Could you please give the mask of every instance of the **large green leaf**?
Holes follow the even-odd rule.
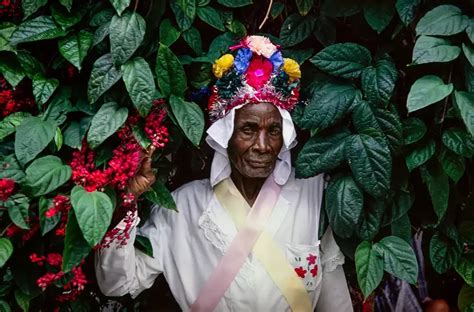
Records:
[[[439,274],[444,274],[450,269],[457,263],[461,256],[462,250],[462,244],[458,241],[454,241],[437,231],[432,237],[430,243],[430,249],[429,253],[432,266]]]
[[[416,80],[414,84],[412,85],[408,95],[407,104],[408,111],[412,112],[428,106],[441,100],[448,96],[453,90],[453,84],[451,83],[445,85],[443,81],[440,77],[433,75],[426,75]]]
[[[0,23],[0,51],[14,51],[15,49],[10,43],[10,39],[11,35],[15,30],[16,29],[16,25],[12,23],[8,22],[3,22],[5,23]]]
[[[358,283],[366,299],[372,292],[380,283],[382,279],[383,275],[383,265],[384,267],[383,258],[378,253],[371,243],[367,241],[363,241],[357,248],[355,254],[355,263]]]
[[[60,126],[66,121],[68,112],[72,111],[72,104],[69,98],[69,95],[61,93],[61,89],[59,89],[57,93],[52,97],[50,102],[46,110],[42,116],[42,120],[48,120],[54,123],[58,126]]]
[[[296,174],[298,177],[305,178],[311,177],[324,172],[328,172],[340,165],[345,160],[344,153],[344,139],[350,135],[350,131],[342,131],[333,135],[323,136],[316,135],[310,138],[299,153],[295,164],[296,170]]]
[[[368,193],[375,197],[384,196],[390,187],[391,175],[392,161],[389,149],[378,142],[377,140],[370,136],[365,134],[360,134],[358,135],[354,135],[346,141],[345,148],[345,154],[353,173],[355,179],[363,188]]]
[[[466,92],[459,91],[455,91],[454,94],[455,99],[455,103],[466,126],[471,135],[474,136],[474,94]]]
[[[122,12],[130,5],[131,1],[132,0],[110,0],[118,15],[121,16]]]
[[[370,198],[366,198],[363,211],[362,211],[357,230],[357,236],[362,239],[372,241],[376,235],[379,231],[384,213],[386,208],[384,202],[380,200],[376,201],[369,197]]]
[[[112,218],[113,208],[113,204],[110,198],[107,194],[98,191],[90,192],[85,191],[81,186],[75,186],[71,192],[71,201],[78,224],[86,241],[87,241],[90,247],[93,247],[100,242],[107,230]]]
[[[111,21],[110,28],[110,42],[112,58],[115,63],[122,64],[126,62],[133,54],[142,42],[145,34],[146,22],[138,13],[134,12],[132,13],[127,11],[121,16],[114,16]]]
[[[468,44],[462,43],[462,49],[466,58],[473,67],[474,65],[474,49],[472,45]]]
[[[288,16],[283,23],[280,30],[280,38],[284,46],[288,47],[293,46],[303,41],[310,36],[313,31],[316,22],[316,18],[312,15],[301,16],[300,14],[295,13]]]
[[[10,39],[11,43],[15,45],[20,43],[50,39],[63,36],[67,33],[64,30],[57,26],[51,16],[40,16],[33,19],[26,21],[19,25],[15,32],[11,35]]]
[[[200,109],[198,105],[192,102],[186,102],[181,98],[171,94],[170,99],[170,105],[173,113],[179,125],[188,139],[196,146],[198,146],[200,142],[204,129],[204,118],[202,110]]]
[[[442,169],[438,163],[434,162],[428,167],[421,167],[422,171],[421,170],[423,181],[427,186],[432,202],[434,210],[438,218],[438,223],[442,220],[447,210],[449,201],[449,194],[450,192],[448,176],[446,174]]]
[[[411,171],[416,168],[420,166],[429,160],[434,155],[436,146],[435,142],[433,140],[429,140],[422,145],[414,149],[411,153],[407,155],[405,159],[408,170]]]
[[[11,196],[8,201],[3,204],[4,208],[8,208],[8,214],[11,220],[18,227],[26,230],[30,229],[28,224],[29,214],[29,198],[22,194],[18,193]]]
[[[142,116],[146,116],[148,113],[152,105],[152,99],[155,92],[155,85],[152,72],[147,62],[142,57],[137,57],[122,65],[123,76],[122,77],[129,95],[134,105]]]
[[[161,22],[159,32],[160,43],[161,43],[167,46],[171,46],[175,41],[179,39],[181,33],[178,29],[174,27],[170,19],[165,19]]]
[[[443,149],[439,156],[439,160],[444,171],[453,181],[457,183],[461,178],[464,174],[465,170],[465,161],[464,157],[456,154],[447,149]]]
[[[79,265],[82,260],[88,255],[91,250],[91,248],[86,240],[85,240],[78,223],[77,219],[72,210],[69,213],[68,220],[64,242],[63,259],[62,267],[62,271],[68,272],[75,266]]]
[[[81,21],[86,12],[87,8],[86,6],[81,6],[74,10],[70,12],[63,7],[57,4],[54,4],[50,7],[52,16],[56,23],[60,25],[62,29],[66,30],[67,29],[75,25]]]
[[[0,300],[0,310],[3,312],[11,312],[11,308],[8,302],[4,301],[5,300]]]
[[[157,56],[156,63],[156,67],[155,71],[160,89],[163,95],[168,96],[172,94],[179,96],[183,96],[186,90],[186,76],[183,67],[174,53],[167,47],[161,44]]]
[[[334,20],[324,15],[318,15],[316,23],[315,28],[313,33],[317,40],[325,47],[335,43],[336,39],[336,25]]]
[[[15,135],[15,153],[17,158],[21,165],[24,165],[37,156],[49,143],[54,137],[56,129],[56,125],[49,121],[44,121],[37,117],[30,117],[23,120],[23,121],[17,128]]]
[[[44,73],[44,66],[38,59],[31,55],[28,51],[24,50],[17,52],[17,58],[26,75],[30,78],[32,79],[37,73]]]
[[[39,220],[41,232],[42,236],[43,236],[52,230],[59,222],[61,218],[61,212],[58,213],[53,216],[46,216],[46,212],[54,205],[53,200],[44,197],[40,197],[39,202]]]
[[[29,311],[30,299],[31,299],[30,296],[19,289],[15,289],[14,294],[15,300],[19,306],[23,311]]]
[[[414,143],[418,141],[422,138],[423,138],[427,131],[427,128],[425,124],[421,119],[415,117],[412,117],[405,119],[402,121],[403,125],[403,130],[404,144],[406,145]]]
[[[457,272],[464,280],[469,286],[474,287],[474,253],[469,253],[462,256],[459,261],[455,266],[455,268]]]
[[[418,38],[415,44],[413,51],[413,55],[412,60],[414,64],[421,64],[437,62],[448,62],[453,60],[457,58],[461,52],[461,48],[457,46],[452,45],[450,41],[446,39],[427,36],[422,35]]]
[[[48,1],[46,0],[23,0],[21,2],[23,14],[23,18],[26,19],[33,14],[40,8],[45,5]]]
[[[420,3],[420,0],[397,0],[395,5],[400,18],[405,25],[407,25],[411,23],[415,18],[417,9]]]
[[[192,27],[190,27],[190,28],[182,33],[183,38],[186,42],[197,55],[203,54],[202,53],[202,42],[200,33],[196,28]]]
[[[35,196],[44,195],[56,189],[68,181],[71,176],[71,167],[67,165],[64,165],[60,158],[50,155],[35,160],[26,170],[26,183],[32,190],[32,194]]]
[[[326,83],[317,84],[314,88],[308,104],[305,109],[301,121],[301,126],[306,129],[317,128],[325,128],[339,121],[347,112],[353,103],[361,98],[361,92],[351,84],[334,82],[324,82]]]
[[[91,74],[88,84],[88,88],[87,92],[89,101],[92,103],[96,102],[98,98],[115,84],[120,79],[122,74],[114,65],[111,54],[106,54],[101,57],[97,59],[94,63]]]
[[[4,156],[0,156],[0,179],[6,178],[9,179],[13,180],[19,183],[23,182],[23,180],[25,176],[25,174],[22,169],[14,154],[10,154],[12,155]]]
[[[170,6],[175,16],[176,21],[180,29],[184,31],[190,28],[193,22],[195,17],[196,5],[195,0],[170,0]]]
[[[164,184],[160,183],[158,181],[153,184],[152,189],[144,194],[145,198],[161,207],[177,211],[176,204],[171,194]]]
[[[93,36],[93,40],[92,45],[93,47],[97,45],[103,41],[110,33],[110,22],[107,22],[96,29]]]
[[[466,284],[464,284],[461,289],[458,296],[458,306],[460,311],[467,312],[471,312],[472,310],[472,306],[474,303],[474,287],[472,287]],[[470,308],[471,310],[468,309]]]
[[[64,144],[72,148],[81,149],[82,145],[82,141],[88,129],[91,122],[92,117],[83,117],[78,121],[74,120],[68,125],[63,134],[64,138]]]
[[[325,207],[332,229],[338,236],[346,238],[350,237],[354,232],[363,207],[363,194],[353,179],[350,175],[345,175],[332,178],[328,185]]]
[[[377,33],[381,33],[389,24],[393,17],[395,13],[395,9],[394,2],[390,1],[384,1],[372,0],[366,2],[363,9],[365,19],[371,28],[377,32]]]
[[[414,251],[407,242],[398,237],[393,236],[389,236],[384,238],[379,242],[375,244],[376,247],[383,256],[384,262],[384,269],[391,274],[412,284],[416,283],[418,275],[418,265]]]
[[[416,29],[417,35],[439,35],[444,36],[457,34],[465,30],[468,25],[469,18],[461,13],[463,12],[458,7],[451,5],[440,5],[429,11],[419,20]]]
[[[245,6],[249,5],[253,3],[252,0],[217,0],[218,3],[225,6],[232,8],[236,8]]]
[[[379,60],[378,60],[374,66],[370,66],[363,70],[361,77],[361,83],[364,94],[371,103],[379,104],[377,103],[385,104],[390,100],[398,77],[398,73],[396,67],[389,55],[386,55]]]
[[[2,238],[4,237],[0,238],[0,268],[2,268],[5,264],[8,259],[9,259],[13,252],[13,246],[11,242],[8,238]]]
[[[6,137],[16,131],[16,127],[20,125],[24,119],[30,117],[31,115],[30,113],[26,112],[17,112],[9,115],[0,121],[0,141],[1,141]]]
[[[296,4],[298,9],[298,12],[303,16],[307,15],[308,13],[314,5],[314,0],[296,0]]]
[[[89,50],[92,45],[93,38],[93,34],[85,30],[81,30],[77,33],[75,33],[63,38],[58,41],[59,50],[63,57],[76,67],[77,69],[81,70],[81,64],[87,54]]]
[[[33,88],[33,93],[38,104],[38,105],[42,105],[46,103],[59,85],[59,81],[56,79],[48,79],[42,76],[42,74],[38,74],[34,76],[32,84]]]
[[[377,122],[380,128],[383,132],[389,143],[390,148],[392,153],[396,153],[399,152],[399,148],[403,142],[403,127],[399,117],[396,111],[391,111],[383,109],[375,109],[374,113]]]
[[[467,157],[471,157],[474,153],[474,138],[464,130],[456,127],[452,127],[445,130],[442,135],[442,141],[445,146],[457,154]]]
[[[372,58],[369,50],[361,45],[354,43],[337,43],[325,48],[312,57],[310,60],[316,67],[332,75],[351,79],[358,78],[364,69],[370,65]]]
[[[215,8],[208,6],[204,7],[198,7],[197,10],[197,14],[200,19],[204,22],[220,31],[225,31],[225,27],[220,14]]]
[[[409,216],[406,214],[394,221],[390,224],[391,231],[391,235],[401,238],[408,243],[411,243],[412,237],[411,225]]]
[[[120,107],[114,102],[109,102],[104,104],[103,104],[99,110],[92,119],[89,131],[87,135],[87,141],[91,148],[94,148],[98,146],[106,139],[113,134],[123,125],[127,118],[128,114],[128,110],[124,107]]]

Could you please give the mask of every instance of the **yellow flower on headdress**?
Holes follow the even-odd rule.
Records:
[[[285,73],[289,76],[290,82],[292,82],[297,79],[301,78],[301,74],[300,67],[298,63],[292,59],[288,58],[284,58],[284,63],[282,68]]]
[[[213,72],[216,77],[220,79],[231,67],[233,65],[234,59],[233,55],[229,54],[224,55],[218,59],[216,61],[213,65]]]

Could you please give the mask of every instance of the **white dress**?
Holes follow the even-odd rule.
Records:
[[[215,196],[209,179],[190,182],[173,192],[179,213],[155,206],[146,224],[138,230],[139,234],[149,237],[153,248],[153,258],[146,255],[132,246],[137,230],[133,228],[130,242],[123,248],[110,247],[96,252],[96,271],[98,283],[103,293],[110,296],[120,296],[129,293],[135,298],[141,291],[152,286],[155,279],[159,274],[163,273],[177,302],[183,311],[187,311],[196,299],[200,291],[237,232],[235,225],[226,210],[220,205]],[[319,312],[341,312],[353,310],[342,266],[344,258],[332,235],[332,231],[328,229],[320,242],[318,238],[319,215],[324,185],[322,175],[308,179],[295,179],[293,172],[287,183],[283,186],[277,203],[272,212],[266,228],[273,236],[274,241],[281,247],[290,263],[300,275],[307,290],[314,308]],[[216,311],[289,311],[290,309],[285,299],[257,258],[251,254],[217,306]],[[307,258],[311,255],[317,257],[316,263],[312,266]],[[318,270],[313,269],[318,264]]]

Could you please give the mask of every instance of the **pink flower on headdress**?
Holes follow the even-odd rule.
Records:
[[[270,58],[273,54],[273,53],[277,51],[277,47],[271,42],[269,38],[262,36],[249,36],[244,39],[244,45],[251,49],[256,54],[264,56],[266,58]]]
[[[272,63],[267,59],[260,56],[254,56],[251,61],[245,75],[247,84],[257,90],[261,88],[267,82],[271,75],[273,68]]]

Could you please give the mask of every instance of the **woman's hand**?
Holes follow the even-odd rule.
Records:
[[[151,167],[152,157],[155,150],[156,149],[154,145],[150,145],[150,146],[143,154],[141,161],[140,167],[137,172],[136,175],[131,178],[127,187],[127,191],[133,193],[137,199],[143,192],[148,190],[156,181],[155,175]]]

